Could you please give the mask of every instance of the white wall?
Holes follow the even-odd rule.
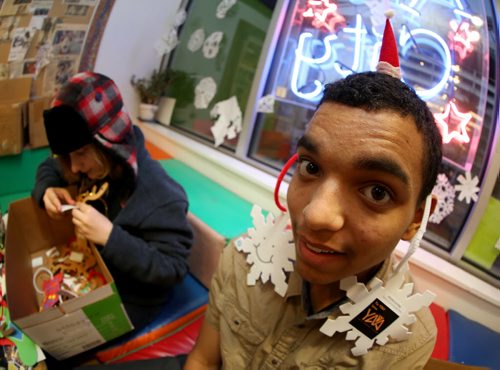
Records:
[[[159,67],[161,58],[154,49],[155,44],[172,25],[181,0],[149,0],[145,1],[129,0],[116,0],[105,28],[95,63],[94,71],[108,76],[114,80],[121,92],[127,109],[133,118],[137,116],[138,104],[138,97],[130,83],[130,79],[133,74],[139,77],[148,76],[154,69]]]

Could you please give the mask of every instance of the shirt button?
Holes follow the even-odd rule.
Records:
[[[239,326],[240,325],[240,321],[236,319],[236,320],[233,321],[235,325]]]
[[[278,364],[278,360],[276,359],[272,359],[271,363],[276,366]]]

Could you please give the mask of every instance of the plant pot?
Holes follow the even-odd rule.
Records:
[[[139,119],[143,121],[150,122],[154,122],[155,114],[158,109],[157,105],[142,103],[140,103],[139,108]]]
[[[171,119],[172,114],[175,106],[176,100],[175,98],[166,97],[162,97],[159,102],[158,109],[156,113],[156,120],[160,123],[167,126],[170,125]]]

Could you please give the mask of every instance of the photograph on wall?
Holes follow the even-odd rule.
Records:
[[[97,2],[97,0],[63,0],[64,4],[71,4],[80,5],[91,6],[95,6]]]
[[[19,22],[19,18],[17,18],[13,16],[9,16],[5,17],[0,17],[0,41],[4,41],[9,40],[11,39],[13,30],[18,26]]]
[[[30,28],[25,27],[23,28],[19,28],[15,29],[12,35],[12,41],[8,59],[9,62],[19,61],[23,60],[28,50],[32,38],[34,33]]]
[[[0,63],[0,80],[8,79],[9,77],[9,67],[8,63]]]
[[[35,75],[36,69],[36,60],[34,59],[25,59],[23,62],[22,75],[25,76],[31,76]]]
[[[31,4],[32,8],[46,8],[50,9],[51,8],[53,4],[53,0],[32,0]]]
[[[1,8],[0,15],[7,16],[14,15],[29,14],[32,0],[4,0]]]
[[[84,17],[88,15],[89,9],[90,7],[86,5],[68,5],[65,12],[65,16],[79,16]]]
[[[79,58],[75,57],[59,57],[47,66],[45,70],[44,87],[44,95],[50,96],[54,94],[59,88],[63,84],[73,75],[77,72]]]
[[[83,47],[84,42],[86,34],[87,26],[83,25],[73,25],[61,24],[56,26],[54,33],[52,44],[52,49],[54,56],[75,56],[80,54]]]

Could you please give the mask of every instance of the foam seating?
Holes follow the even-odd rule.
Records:
[[[499,349],[500,339],[500,334],[478,323],[463,316],[454,310],[448,310],[449,324],[449,340],[450,344],[449,351],[449,360],[457,363],[487,367],[493,370],[500,370],[500,353]]]
[[[444,308],[434,303],[432,303],[429,308],[434,318],[436,324],[437,330],[437,337],[435,346],[431,357],[435,359],[448,360],[449,354],[449,331],[448,314]]]
[[[34,186],[36,170],[39,164],[44,160],[50,156],[50,150],[47,148],[39,148],[37,149],[25,150],[21,153],[16,155],[0,156],[0,170],[2,174],[2,178],[0,182],[0,209],[3,213],[7,212],[9,204],[16,200],[24,198],[29,196]]]
[[[96,358],[102,363],[111,363],[171,356],[189,353],[196,341],[208,302],[208,290],[211,278],[217,265],[219,256],[226,242],[224,238],[191,213],[188,213],[188,219],[194,232],[194,239],[189,260],[190,272],[182,282],[174,287],[170,299],[166,302],[163,310],[151,323],[141,330],[125,336],[114,345],[98,352]]]

